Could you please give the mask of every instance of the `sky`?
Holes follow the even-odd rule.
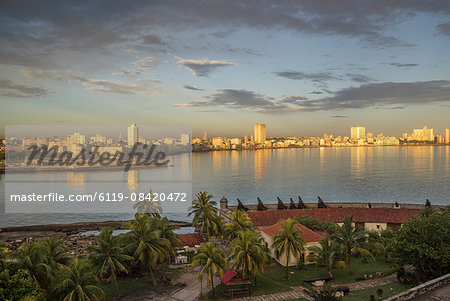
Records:
[[[450,125],[450,1],[407,0],[389,1],[382,0],[240,1],[95,1],[5,1],[0,1],[0,136],[7,125],[123,125],[134,123],[141,125],[191,125],[194,136],[202,136],[205,130],[208,136],[241,136],[252,133],[254,123],[266,123],[268,136],[319,136],[324,134],[349,135],[351,126],[361,125],[371,132],[398,136],[426,125],[441,134]]]

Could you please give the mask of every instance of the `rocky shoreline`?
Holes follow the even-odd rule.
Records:
[[[56,236],[60,238],[64,241],[64,245],[73,255],[84,255],[88,253],[86,249],[89,246],[95,246],[97,242],[94,235],[88,235],[82,234],[83,232],[99,230],[104,227],[107,227],[116,230],[122,229],[122,226],[125,221],[105,221],[101,222],[82,222],[67,224],[57,224],[37,225],[0,228],[0,240],[5,242],[10,250],[15,251],[25,242],[28,240],[33,241],[48,237]],[[191,223],[176,221],[171,221],[172,225],[183,227],[191,226]]]

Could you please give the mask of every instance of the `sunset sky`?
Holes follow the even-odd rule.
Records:
[[[241,136],[252,133],[254,123],[267,123],[267,136],[298,136],[330,134],[349,135],[351,125],[365,125],[368,131],[399,136],[425,124],[441,134],[450,124],[450,1],[401,0],[397,1],[330,1],[131,1],[0,1],[0,126],[29,124],[52,125],[125,125],[132,122],[141,125],[191,125],[194,136],[201,136],[205,130],[209,136]]]

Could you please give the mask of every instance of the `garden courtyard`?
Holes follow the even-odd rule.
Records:
[[[378,287],[383,288],[383,297],[386,298],[392,295],[397,294],[412,287],[413,286],[400,283],[396,280],[395,275],[396,267],[393,261],[387,262],[383,259],[371,260],[366,261],[361,257],[352,259],[352,263],[354,275],[349,274],[348,268],[342,268],[336,267],[332,269],[334,279],[328,283],[333,286],[340,285],[349,285],[351,289],[349,293],[341,300],[369,300],[371,294],[377,296],[376,292]],[[299,295],[303,294],[303,287],[311,287],[310,285],[303,282],[304,280],[327,275],[327,270],[323,267],[318,267],[314,265],[309,265],[302,268],[294,267],[289,267],[289,279],[284,279],[285,269],[286,268],[277,263],[273,263],[265,267],[264,274],[257,278],[257,285],[252,288],[252,294],[239,296],[246,300],[263,300],[270,295],[276,300],[309,300],[305,297],[290,299],[290,292]],[[217,298],[213,298],[209,295],[204,298],[207,300],[229,300],[230,298],[222,294],[220,285],[216,286]],[[366,275],[373,275],[372,280],[366,280],[358,281],[356,280],[362,278]],[[377,272],[384,273],[380,276],[375,275]],[[366,282],[371,282],[366,284],[370,288],[364,288]],[[390,282],[388,284],[378,285],[386,282]]]

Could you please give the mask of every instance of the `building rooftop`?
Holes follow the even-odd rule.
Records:
[[[322,236],[319,234],[300,224],[295,225],[303,232],[300,236],[307,242],[317,242],[321,240]],[[260,227],[259,229],[263,232],[267,234],[272,237],[275,236],[278,231],[282,229],[282,226],[278,223],[265,227]]]
[[[190,233],[186,234],[179,234],[179,237],[181,241],[181,245],[184,246],[194,247],[195,245],[199,245],[204,242],[202,235],[198,233]]]
[[[420,209],[411,209],[377,208],[322,208],[320,209],[317,208],[313,209],[299,209],[277,210],[257,211],[247,212],[252,221],[257,226],[267,226],[275,224],[282,220],[299,216],[310,216],[315,219],[322,221],[336,222],[338,223],[343,221],[346,215],[353,215],[353,221],[357,223],[360,222],[387,223],[401,224],[415,216],[419,215],[421,211]]]

